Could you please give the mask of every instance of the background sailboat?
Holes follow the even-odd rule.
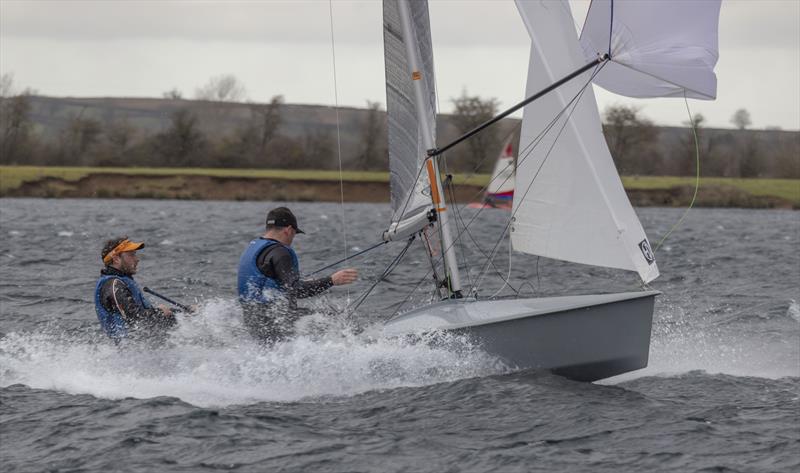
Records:
[[[514,150],[511,140],[513,135],[507,138],[495,163],[493,171],[482,201],[468,204],[468,208],[497,208],[511,210],[512,204],[514,194],[515,172],[515,163]]]
[[[525,105],[516,172],[514,204],[507,226],[514,250],[571,262],[634,271],[646,285],[660,274],[649,241],[624,191],[605,142],[591,82],[595,81],[615,92],[637,96],[677,96],[713,98],[715,92],[716,34],[720,2],[641,2],[593,1],[579,42],[568,2],[516,2],[532,42],[525,101],[488,122],[485,127]],[[591,381],[647,366],[655,291],[505,300],[482,299],[476,286],[464,298],[455,253],[449,216],[437,163],[448,148],[480,131],[480,127],[441,149],[435,147],[435,87],[427,5],[425,1],[384,0],[384,19],[387,98],[393,217],[384,237],[387,241],[408,239],[418,235],[427,238],[426,228],[436,225],[444,261],[441,276],[434,271],[437,287],[447,290],[443,301],[405,313],[387,322],[384,331],[391,336],[445,329],[470,336],[486,350],[515,367],[548,369],[574,379]]]

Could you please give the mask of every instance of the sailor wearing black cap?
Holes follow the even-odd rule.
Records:
[[[285,338],[291,335],[295,321],[307,312],[297,307],[296,299],[315,296],[335,285],[342,285],[351,283],[357,279],[357,271],[351,268],[338,271],[325,278],[310,280],[300,280],[299,258],[291,246],[295,235],[304,233],[298,226],[296,218],[288,208],[280,207],[272,210],[267,214],[265,235],[250,242],[241,256],[238,271],[238,286],[239,300],[243,307],[244,323],[249,332],[259,340],[271,343]]]

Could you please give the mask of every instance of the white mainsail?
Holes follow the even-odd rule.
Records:
[[[429,223],[426,214],[431,207],[430,187],[427,174],[423,170],[426,155],[425,134],[431,134],[430,141],[435,143],[435,126],[426,126],[420,122],[415,102],[415,90],[409,78],[409,51],[413,51],[417,59],[423,93],[421,105],[430,124],[436,124],[436,104],[432,49],[427,1],[408,2],[412,31],[408,38],[404,37],[400,6],[397,1],[385,1],[383,8],[385,70],[386,80],[389,158],[392,218],[390,228],[409,234],[419,230]]]
[[[525,107],[518,154],[512,229],[512,243],[515,250],[566,261],[636,271],[645,283],[655,279],[659,274],[647,237],[626,195],[604,138],[595,97],[590,82],[594,73],[590,70]],[[538,92],[586,63],[573,23],[573,19],[567,2],[525,2],[517,0],[517,6],[529,32],[532,42],[526,96]]]
[[[716,95],[716,76],[713,70],[718,58],[718,23],[721,0],[685,1],[663,0],[592,0],[580,38],[586,59],[592,60],[607,53],[612,59],[595,78],[595,83],[614,93],[634,97],[684,97],[703,99],[714,99]]]

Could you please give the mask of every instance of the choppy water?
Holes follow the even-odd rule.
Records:
[[[235,269],[241,249],[261,228],[267,203],[3,199],[0,203],[0,459],[4,471],[448,471],[798,471],[800,459],[800,212],[696,209],[657,254],[662,275],[651,287],[665,292],[657,301],[649,368],[598,384],[575,383],[543,372],[508,373],[503,364],[465,343],[453,351],[380,337],[380,322],[391,314],[429,267],[418,246],[353,317],[318,315],[306,321],[298,338],[269,350],[258,347],[244,334],[235,300]],[[200,314],[185,318],[163,349],[113,348],[99,332],[91,301],[102,241],[119,233],[147,241],[137,280],[180,300],[201,305]],[[390,211],[384,205],[293,204],[307,235],[296,240],[303,270],[310,271],[351,252],[376,243]],[[524,292],[544,295],[634,289],[634,275],[514,254],[511,272],[516,287],[525,279]],[[401,249],[390,244],[355,262],[365,279],[348,291],[342,287],[313,303],[321,309],[342,311]],[[679,217],[680,209],[638,209],[644,226],[655,243]],[[488,252],[507,213],[484,210],[472,234]],[[474,278],[482,264],[478,250],[465,248]],[[490,295],[503,285],[497,277],[485,279],[480,293]],[[500,246],[497,270],[508,272],[507,247]],[[424,283],[410,303],[423,303],[430,295]]]

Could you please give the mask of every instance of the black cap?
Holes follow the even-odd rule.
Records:
[[[267,214],[266,223],[267,227],[273,226],[280,227],[293,227],[299,235],[306,232],[304,232],[298,228],[296,217],[294,215],[287,207],[280,207],[272,210]]]

